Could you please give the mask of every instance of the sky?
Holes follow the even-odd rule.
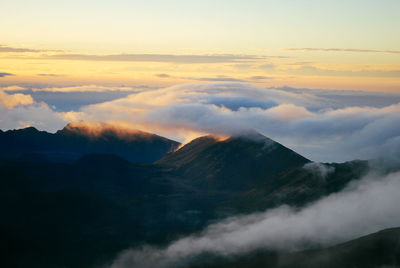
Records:
[[[396,0],[364,0],[340,1],[300,0],[262,1],[254,0],[244,1],[226,0],[212,1],[155,0],[145,1],[94,1],[90,0],[72,1],[55,1],[3,0],[0,22],[4,27],[0,27],[0,72],[15,74],[1,78],[0,84],[35,83],[65,85],[88,84],[166,86],[203,79],[239,79],[265,86],[285,86],[315,88],[371,90],[380,91],[398,91],[400,82],[400,36],[398,30],[400,26],[400,3]],[[263,76],[267,78],[254,79]]]
[[[1,0],[0,33],[0,129],[5,130],[30,126],[53,132],[70,122],[81,121],[105,121],[156,133],[183,142],[200,135],[211,133],[228,135],[246,128],[252,128],[297,150],[311,159],[329,161],[346,160],[350,158],[376,157],[400,144],[399,131],[392,125],[396,122],[400,97],[400,2],[396,0],[367,0],[337,1],[305,0],[191,1],[187,0],[111,1],[97,1]],[[378,126],[386,132],[377,133]],[[344,141],[352,141],[351,147]]]

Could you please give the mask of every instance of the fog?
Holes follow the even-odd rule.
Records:
[[[120,268],[137,267],[141,268],[154,267],[179,267],[189,264],[192,258],[204,253],[210,253],[222,256],[237,256],[259,249],[278,251],[296,251],[306,249],[313,246],[328,246],[343,242],[387,228],[400,226],[400,196],[397,191],[400,187],[400,172],[382,176],[372,173],[358,181],[351,183],[341,192],[332,194],[301,209],[295,209],[287,206],[283,206],[260,213],[232,217],[211,225],[200,233],[182,238],[171,243],[166,248],[159,248],[146,245],[140,248],[126,250],[109,266],[113,268]]]

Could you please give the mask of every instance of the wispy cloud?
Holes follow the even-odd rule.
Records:
[[[311,75],[326,76],[330,76],[365,77],[400,77],[400,70],[381,70],[377,69],[375,70],[371,69],[361,70],[339,70],[327,69],[314,66],[310,65],[304,65],[295,69],[287,70],[285,71],[290,74]]]
[[[181,78],[191,80],[198,81],[202,81],[219,82],[246,82],[246,80],[244,80],[236,78],[224,76],[221,76],[217,77],[183,77]]]
[[[324,52],[346,52],[365,53],[376,53],[395,54],[400,54],[400,51],[394,50],[380,50],[366,49],[362,49],[342,48],[286,48],[283,50],[292,51],[296,51],[311,52],[315,51]]]
[[[51,77],[55,77],[64,76],[59,74],[45,73],[40,73],[42,74],[37,74],[37,76]]]
[[[154,76],[161,78],[168,78],[172,77],[168,74],[164,73],[159,73],[161,74],[157,74]]]
[[[21,53],[31,53],[48,52],[62,52],[62,50],[58,50],[36,49],[26,48],[12,47],[4,45],[0,45],[0,52],[4,52]]]
[[[11,85],[9,86],[1,87],[0,90],[7,91],[22,91],[26,90],[26,87],[24,87],[16,85]]]
[[[0,77],[10,76],[14,76],[15,74],[4,72],[0,72]]]
[[[266,58],[261,56],[249,55],[231,55],[233,54],[225,55],[184,55],[162,54],[126,54],[104,55],[97,55],[75,54],[58,54],[54,55],[48,55],[43,58],[50,59],[71,60],[94,61],[120,61],[143,62],[161,62],[180,63],[184,64],[207,63],[219,63],[242,62],[248,62],[260,60]]]
[[[0,45],[0,52],[23,52],[21,53],[26,52],[42,52],[42,50],[33,49],[25,48],[21,48],[11,47],[3,45]]]
[[[249,79],[254,80],[263,80],[270,79],[274,79],[274,77],[266,76],[251,76],[253,77],[249,77]]]
[[[117,91],[134,91],[134,88],[130,87],[120,86],[122,87],[116,87],[108,86],[110,87],[105,86],[93,85],[83,85],[81,86],[57,87],[43,88],[33,88],[32,91],[35,92],[62,92],[66,93],[75,92],[98,92]]]

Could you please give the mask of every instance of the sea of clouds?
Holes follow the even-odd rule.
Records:
[[[87,105],[65,112],[55,111],[50,105],[32,100],[29,94],[25,94],[2,90],[0,110],[4,115],[0,122],[2,130],[33,125],[41,129],[55,131],[69,122],[105,122],[128,125],[141,130],[152,132],[181,141],[187,141],[195,137],[209,133],[225,135],[231,135],[247,129],[255,130],[281,143],[314,161],[325,162],[339,162],[356,159],[367,159],[390,156],[397,159],[400,145],[400,94],[352,91],[317,90],[284,88],[261,88],[247,83],[228,83],[200,83],[179,85],[165,88],[142,90],[114,100]],[[91,86],[92,91],[107,91],[106,87]],[[60,90],[52,89],[67,94],[70,88]],[[72,93],[76,94],[79,88],[73,88]]]

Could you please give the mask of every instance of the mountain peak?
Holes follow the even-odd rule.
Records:
[[[277,144],[277,142],[267,137],[260,133],[253,130],[247,130],[249,131],[242,132],[238,134],[236,134],[230,137],[229,140],[241,140],[245,142],[249,142],[262,143],[265,147]]]
[[[186,178],[190,178],[196,184],[207,187],[216,188],[226,187],[234,189],[247,189],[256,185],[262,185],[266,180],[270,179],[277,178],[279,174],[288,170],[302,167],[309,160],[278,143],[256,132],[247,133],[243,133],[222,140],[212,136],[206,136],[198,138],[185,145],[180,149],[163,157],[156,163],[177,168],[178,171],[184,174]]]

